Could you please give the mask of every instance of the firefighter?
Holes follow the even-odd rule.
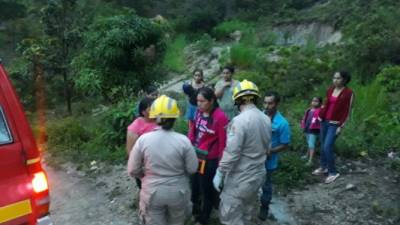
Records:
[[[234,117],[228,129],[227,144],[215,176],[214,175],[213,183],[216,190],[221,192],[220,198],[221,200],[219,210],[221,223],[227,225],[247,225],[251,223],[252,217],[254,210],[254,205],[257,201],[258,192],[265,179],[266,172],[264,164],[271,144],[271,120],[255,106],[256,102],[259,97],[259,92],[257,86],[253,83],[244,79],[233,89],[233,99],[240,112],[238,116]]]
[[[128,162],[128,172],[130,176],[140,178],[142,182],[142,188],[140,192],[139,214],[142,225],[183,225],[186,218],[191,215],[192,204],[190,200],[191,194],[189,183],[189,175],[193,174],[197,171],[198,161],[195,151],[187,137],[172,130],[176,118],[178,118],[180,113],[176,101],[164,95],[156,99],[153,103],[150,110],[149,117],[155,119],[160,128],[140,136],[130,154]]]

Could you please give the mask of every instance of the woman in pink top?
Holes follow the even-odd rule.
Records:
[[[145,133],[153,131],[158,126],[155,122],[154,119],[149,119],[149,114],[150,108],[154,100],[154,98],[148,97],[144,97],[139,103],[138,107],[139,113],[139,117],[138,117],[128,126],[127,130],[126,147],[127,155],[129,156],[132,149],[139,137]],[[138,178],[136,178],[136,182],[139,189],[141,189],[141,180]]]
[[[157,127],[157,125],[154,120],[149,118],[149,112],[151,105],[154,100],[153,98],[145,97],[140,101],[139,106],[139,117],[138,117],[129,125],[127,129],[126,150],[129,156],[130,152],[138,138],[143,134],[149,132],[153,130]]]
[[[320,167],[313,172],[314,175],[320,175],[325,174],[329,175],[325,178],[325,183],[330,183],[336,180],[339,176],[336,170],[335,163],[334,145],[335,141],[345,124],[350,112],[353,98],[353,93],[351,89],[346,86],[350,82],[351,78],[349,73],[345,71],[335,72],[333,79],[333,85],[327,91],[326,96],[326,100],[319,114],[321,121],[321,131],[320,136],[321,144]]]
[[[214,176],[226,144],[226,127],[228,123],[228,119],[224,112],[219,108],[215,94],[212,88],[205,87],[198,90],[197,101],[198,110],[196,112],[194,120],[194,125],[190,127],[188,134],[190,140],[196,149],[200,164],[198,172],[192,177],[192,193],[193,211],[196,221],[196,225],[207,225],[213,206],[217,204],[218,195],[213,186],[213,182],[212,181]]]

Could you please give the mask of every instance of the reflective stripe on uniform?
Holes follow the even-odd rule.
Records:
[[[8,205],[1,207],[0,208],[0,223],[6,222],[29,214],[33,212],[32,211],[30,200],[24,200],[19,202],[18,202]]]

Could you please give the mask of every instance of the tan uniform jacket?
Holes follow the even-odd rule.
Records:
[[[227,145],[224,151],[223,156],[219,164],[219,171],[225,174],[223,192],[229,195],[244,198],[249,194],[249,190],[261,183],[265,176],[266,171],[265,166],[266,154],[271,144],[271,120],[254,105],[249,105],[244,108],[240,114],[233,119],[229,127],[227,141]]]
[[[167,131],[160,129],[147,133],[141,136],[137,141],[130,154],[128,162],[128,173],[133,177],[138,177],[142,179],[142,190],[141,197],[148,198],[159,188],[164,185],[171,186],[176,186],[185,190],[189,190],[189,181],[188,176],[196,172],[198,165],[198,160],[195,151],[187,137],[174,131]],[[150,199],[142,199],[146,201]]]

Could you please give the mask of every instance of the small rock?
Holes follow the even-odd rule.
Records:
[[[353,184],[347,184],[346,187],[346,191],[355,189],[357,187]]]
[[[239,30],[238,30],[234,31],[234,32],[230,34],[230,37],[233,39],[237,42],[239,42],[242,36],[242,32]]]

